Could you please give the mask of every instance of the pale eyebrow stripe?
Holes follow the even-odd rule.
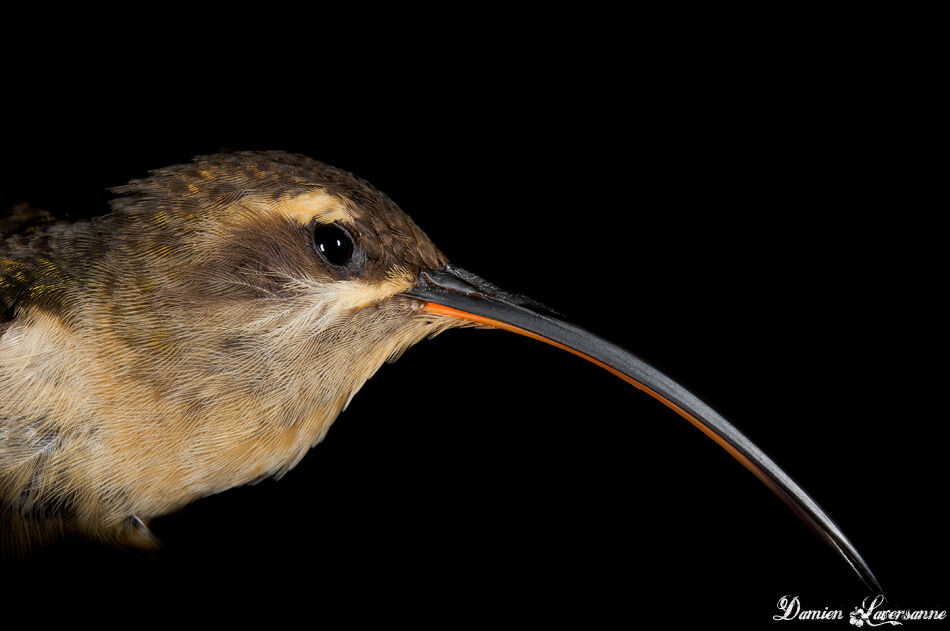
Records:
[[[269,205],[269,209],[294,220],[304,226],[308,225],[315,219],[322,223],[330,223],[349,220],[351,216],[344,210],[344,201],[338,196],[329,194],[324,189],[314,189],[313,191],[290,197],[282,198]]]

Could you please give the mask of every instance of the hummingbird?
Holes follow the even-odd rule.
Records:
[[[0,221],[0,479],[0,545],[20,553],[69,536],[125,547],[151,549],[159,543],[149,528],[150,521],[208,495],[288,472],[318,443],[363,384],[386,362],[394,361],[410,346],[452,328],[499,328],[552,345],[589,360],[661,402],[703,432],[747,468],[846,561],[870,591],[882,592],[866,561],[820,506],[756,445],[698,397],[633,354],[569,322],[539,302],[505,290],[453,264],[391,199],[358,176],[301,155],[273,151],[224,153],[196,157],[191,163],[161,168],[117,188],[108,213],[86,221],[58,222],[48,213],[20,205]]]

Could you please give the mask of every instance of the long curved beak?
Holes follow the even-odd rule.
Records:
[[[422,271],[414,288],[400,295],[418,300],[425,312],[450,316],[509,331],[547,343],[589,360],[645,392],[679,414],[722,447],[768,487],[821,538],[842,556],[872,592],[882,593],[881,587],[865,561],[843,533],[814,500],[762,451],[723,417],[679,384],[627,351],[561,319],[547,308],[531,299],[504,291],[473,274],[452,265],[447,265],[439,269]]]

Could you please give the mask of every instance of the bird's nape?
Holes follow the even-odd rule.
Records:
[[[716,442],[770,489],[822,539],[840,554],[873,593],[882,593],[882,588],[866,562],[851,542],[815,501],[788,475],[750,440],[714,410],[682,386],[631,353],[563,320],[544,306],[526,297],[506,292],[471,273],[452,265],[445,265],[439,269],[422,271],[414,288],[401,294],[419,301],[424,312],[453,317],[519,334],[560,348],[594,363],[638,388],[676,412]]]

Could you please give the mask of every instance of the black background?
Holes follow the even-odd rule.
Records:
[[[76,217],[105,211],[109,188],[156,168],[222,149],[283,149],[352,170],[390,195],[456,263],[506,288],[532,296],[647,360],[692,390],[748,434],[821,504],[866,557],[896,608],[950,608],[946,582],[944,351],[945,233],[937,225],[947,196],[936,194],[939,132],[928,37],[891,38],[907,25],[864,29],[849,19],[824,28],[822,20],[789,28],[709,29],[702,17],[600,31],[611,19],[586,25],[584,41],[571,35],[572,17],[528,32],[495,24],[474,38],[436,37],[402,58],[408,40],[397,37],[365,62],[347,47],[288,51],[186,46],[180,59],[138,50],[129,70],[112,67],[127,41],[91,61],[13,59],[7,76],[2,205],[23,202]],[[656,620],[770,623],[781,595],[798,595],[806,608],[851,610],[865,594],[853,573],[750,474],[676,414],[592,365],[536,342],[495,331],[454,331],[419,345],[370,380],[319,446],[282,480],[232,490],[152,522],[163,548],[147,558],[95,548],[60,547],[0,570],[5,597],[29,614],[65,609],[77,615],[147,624],[157,616],[182,621],[251,617],[419,623],[599,624]]]

